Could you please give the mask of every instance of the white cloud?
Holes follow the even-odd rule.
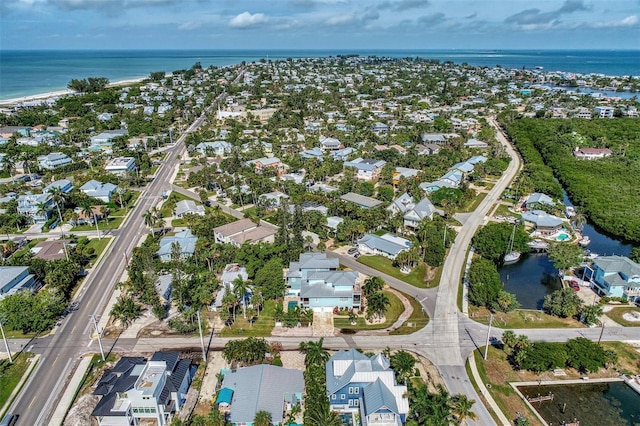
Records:
[[[267,22],[268,20],[267,16],[261,13],[252,14],[247,11],[232,18],[229,22],[229,26],[235,28],[246,28],[258,26],[263,24]]]
[[[355,22],[356,18],[355,14],[350,14],[346,15],[336,15],[328,18],[325,22],[328,25],[332,26],[349,24]]]
[[[593,28],[613,28],[630,27],[637,26],[640,22],[640,18],[636,15],[631,15],[617,21],[597,22],[593,24]]]

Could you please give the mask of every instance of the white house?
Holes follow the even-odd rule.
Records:
[[[72,160],[65,154],[61,152],[56,152],[43,156],[38,156],[37,159],[39,163],[40,168],[50,170],[67,165],[72,163]]]
[[[205,211],[204,206],[198,205],[192,200],[182,200],[176,203],[175,214],[176,218],[182,218],[188,214],[193,214],[201,216],[205,216]]]
[[[197,145],[195,149],[199,154],[205,156],[209,155],[216,156],[222,156],[226,155],[230,153],[233,147],[231,143],[224,141],[216,141],[212,142],[202,142]]]
[[[105,170],[110,173],[121,175],[136,170],[136,163],[134,157],[116,157],[108,162],[105,167]]]
[[[356,179],[364,181],[369,181],[377,179],[379,176],[383,167],[386,165],[386,161],[382,160],[368,159],[358,158],[351,161],[344,162],[344,167],[351,167],[356,169]]]

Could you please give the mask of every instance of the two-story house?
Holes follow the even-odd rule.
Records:
[[[181,259],[190,257],[194,254],[196,245],[198,238],[192,234],[190,230],[186,230],[171,236],[166,236],[161,239],[159,243],[160,247],[157,254],[162,261],[168,261],[172,260],[172,255],[174,244],[178,247]]]
[[[105,170],[109,173],[119,175],[123,175],[129,172],[136,170],[136,165],[135,158],[131,157],[117,157],[109,161],[105,166]]]
[[[338,259],[330,259],[323,253],[301,253],[298,262],[291,262],[286,276],[288,287],[288,293],[299,296],[301,306],[317,310],[330,309],[335,307],[354,308],[359,309],[361,305],[361,287],[358,273],[354,271],[338,271],[339,264]]]
[[[28,216],[32,219],[34,223],[41,223],[46,222],[49,218],[54,205],[51,194],[47,193],[41,194],[32,194],[20,195],[17,200],[18,205],[17,208],[18,213],[24,215]]]
[[[583,279],[588,280],[592,289],[600,296],[617,297],[621,297],[632,302],[640,301],[640,265],[626,257],[620,256],[600,256],[594,260],[594,265],[585,267]]]
[[[379,425],[384,426],[398,426],[404,424],[409,410],[409,404],[407,396],[407,386],[396,384],[394,371],[390,366],[390,362],[384,355],[380,354],[369,357],[354,349],[338,351],[330,357],[326,364],[326,387],[331,410],[337,412],[359,414],[363,426]]]
[[[381,173],[382,169],[386,164],[385,160],[365,159],[359,157],[351,161],[344,162],[344,167],[350,167],[356,169],[356,179],[363,181],[370,181],[377,180]]]
[[[174,414],[182,409],[195,369],[191,369],[191,359],[179,359],[179,352],[155,352],[149,362],[140,357],[122,357],[114,367],[105,371],[93,394],[102,397],[91,414],[101,426],[128,425],[136,425],[143,421],[149,421],[161,426],[170,424]]]
[[[72,163],[72,160],[65,154],[60,152],[56,152],[46,155],[37,157],[40,168],[50,170],[67,165]]]
[[[94,180],[90,180],[80,187],[79,190],[89,197],[95,198],[104,202],[109,203],[113,194],[118,190],[118,186],[111,183],[104,183]]]
[[[232,144],[226,141],[216,141],[212,142],[202,142],[197,145],[194,149],[201,155],[206,156],[210,155],[220,157],[231,153],[233,146]]]

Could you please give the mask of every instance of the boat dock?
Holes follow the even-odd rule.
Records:
[[[549,394],[542,396],[539,394],[535,397],[527,397],[528,402],[533,403],[537,402],[552,401],[554,400],[554,394],[550,392],[549,393]]]

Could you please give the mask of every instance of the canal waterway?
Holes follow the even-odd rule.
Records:
[[[554,397],[552,401],[535,402],[531,404],[545,420],[548,424],[560,425],[566,422],[579,421],[580,426],[601,426],[605,425],[632,426],[640,424],[640,395],[623,382],[612,382],[608,383],[602,383],[563,385],[525,386],[518,388],[527,397],[535,397],[539,395],[548,395],[550,391]]]
[[[562,287],[557,275],[557,271],[550,262],[546,254],[531,253],[523,254],[520,261],[516,263],[502,266],[499,270],[505,290],[515,294],[523,309],[542,309],[544,296]],[[591,242],[587,247],[591,252],[600,255],[613,255],[628,256],[632,248],[631,244],[621,242],[597,230],[590,224],[586,224],[583,229],[582,234],[589,237]],[[563,191],[565,205],[572,206],[567,194]]]

